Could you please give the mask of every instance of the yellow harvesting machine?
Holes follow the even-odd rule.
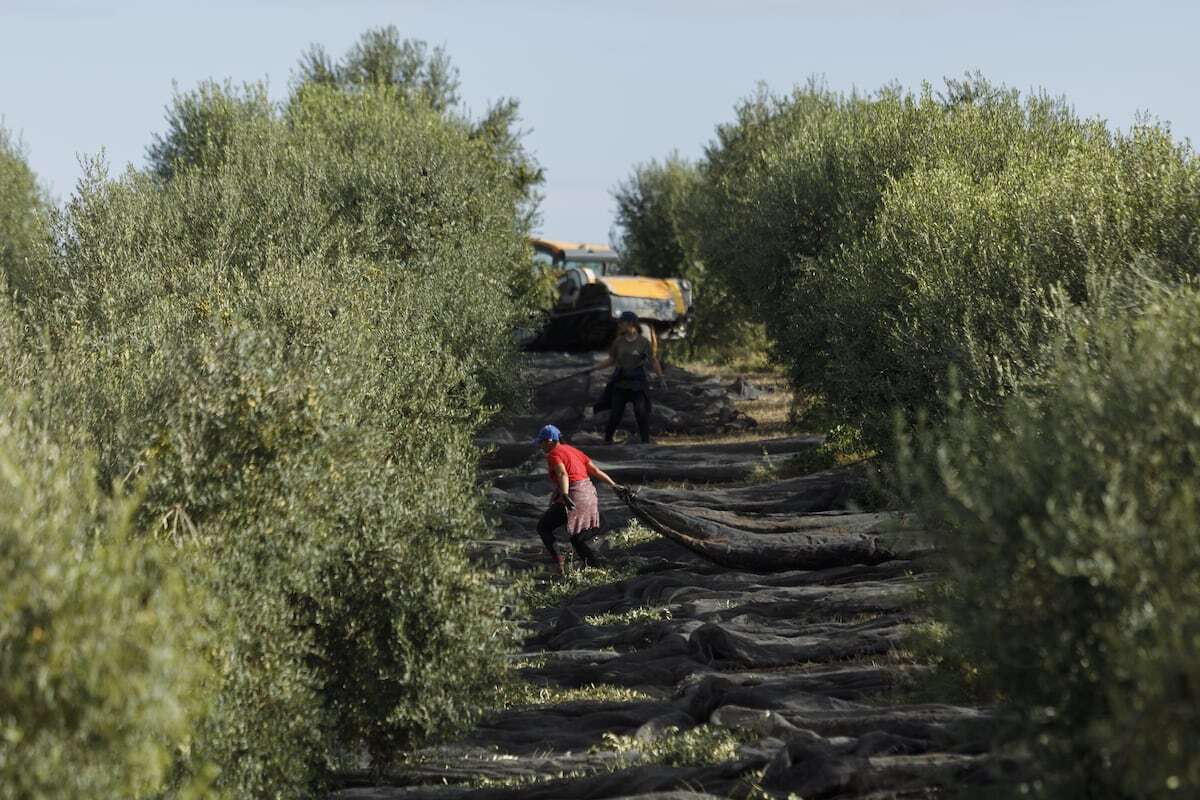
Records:
[[[692,288],[689,280],[673,278],[666,279],[624,274],[616,251],[605,245],[536,238],[530,240],[534,250],[535,268],[550,271],[559,277],[557,283],[558,298],[550,311],[546,326],[530,346],[535,349],[597,350],[606,347],[615,335],[617,320],[624,311],[633,311],[642,322],[652,326],[660,338],[680,338],[685,334],[692,307]]]

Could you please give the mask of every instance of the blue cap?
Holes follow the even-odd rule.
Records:
[[[541,428],[534,442],[539,443],[543,441],[548,441],[559,442],[561,439],[561,432],[556,426],[548,424]]]
[[[619,321],[622,322],[637,324],[639,321],[639,317],[635,312],[628,310],[621,312],[619,317]]]

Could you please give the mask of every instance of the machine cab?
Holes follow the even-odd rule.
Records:
[[[540,268],[565,271],[573,268],[590,269],[596,277],[621,274],[619,256],[612,248],[600,244],[533,238],[531,244],[534,250],[534,261]]]

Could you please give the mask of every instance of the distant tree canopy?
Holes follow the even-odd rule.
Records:
[[[199,165],[214,166],[220,162],[235,132],[244,125],[267,121],[272,117],[273,109],[264,84],[249,83],[237,88],[230,80],[220,83],[211,80],[202,82],[193,91],[182,93],[176,90],[172,105],[167,108],[167,133],[155,134],[147,152],[150,171],[164,179],[171,179],[177,170]]]
[[[524,145],[517,99],[505,97],[491,103],[482,117],[474,118],[461,107],[459,72],[442,46],[431,47],[424,41],[402,38],[396,26],[388,26],[366,31],[341,59],[333,59],[322,45],[314,45],[302,55],[285,109],[293,109],[309,91],[356,93],[368,90],[384,92],[397,103],[428,109],[467,132],[468,137],[486,144],[507,172],[508,180],[521,195],[517,223],[526,230],[537,224],[544,172]],[[206,81],[190,92],[176,93],[166,112],[167,131],[156,135],[146,151],[150,172],[169,180],[179,168],[203,164],[212,167],[222,162],[232,128],[269,119],[276,113],[263,83],[249,83],[238,87],[229,82]]]
[[[660,277],[681,277],[691,281],[695,294],[688,344],[694,355],[706,355],[718,350],[743,350],[762,347],[763,342],[757,326],[746,323],[751,316],[729,289],[721,272],[706,269],[699,249],[702,206],[707,201],[700,164],[673,153],[661,162],[654,160],[636,165],[631,175],[612,190],[616,208],[617,243],[623,264],[638,274]]]
[[[937,99],[948,109],[958,106],[977,106],[984,107],[997,105],[1005,101],[1014,102],[1019,101],[1019,91],[992,83],[979,70],[972,72],[966,72],[961,79],[948,77],[944,78],[944,90],[937,93]]]
[[[314,83],[336,86],[346,91],[367,86],[389,86],[399,89],[410,98],[420,100],[436,111],[446,112],[459,106],[459,72],[441,46],[430,48],[424,40],[402,39],[397,28],[391,25],[366,31],[340,60],[334,60],[322,45],[313,45],[300,59],[298,83]]]
[[[673,153],[660,163],[656,160],[636,165],[631,176],[619,184],[612,194],[616,203],[616,222],[620,232],[618,244],[624,263],[640,274],[662,277],[690,275],[698,258],[694,251],[694,234],[688,229],[690,222],[688,215],[697,196],[700,174],[697,165]]]

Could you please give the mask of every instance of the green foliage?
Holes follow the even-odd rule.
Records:
[[[1088,283],[1124,272],[1137,257],[1149,258],[1168,277],[1195,273],[1200,266],[1200,162],[1158,126],[1140,125],[1127,134],[1112,134],[1100,122],[1079,120],[1063,102],[1038,96],[1025,100],[976,78],[952,86],[940,102],[927,87],[919,97],[888,88],[872,97],[841,96],[812,83],[783,99],[761,93],[739,107],[737,122],[721,127],[703,165],[699,254],[766,323],[777,353],[800,388],[826,398],[837,417],[862,429],[869,447],[890,451],[894,408],[911,418],[921,409],[940,414],[953,367],[961,391],[973,402],[992,403],[1015,390],[1026,375],[1037,372],[1043,348],[1054,336],[1053,293],[1070,303],[1088,302]]]
[[[0,126],[0,274],[6,279],[9,290],[25,296],[35,278],[29,273],[40,261],[47,243],[48,231],[48,204],[26,160],[23,150],[10,132]]]
[[[201,709],[201,683],[206,677],[205,662],[197,657],[209,640],[201,621],[206,605],[201,587],[185,582],[167,547],[139,538],[131,520],[137,502],[118,489],[111,498],[98,491],[89,461],[61,448],[32,424],[27,408],[6,393],[0,403],[0,798],[146,797],[162,790],[178,752],[188,747]]]
[[[395,26],[367,30],[341,59],[336,61],[319,45],[312,47],[301,59],[296,80],[298,95],[302,95],[306,86],[331,87],[347,93],[383,88],[399,103],[428,109],[465,127],[471,138],[485,144],[498,162],[507,166],[509,179],[521,196],[519,224],[525,231],[535,227],[539,219],[539,207],[542,197],[539,187],[544,181],[544,172],[523,144],[524,131],[519,128],[519,103],[514,98],[502,98],[491,103],[483,117],[476,121],[460,111],[459,72],[442,46],[430,48],[425,41],[401,38]]]
[[[391,25],[365,31],[340,61],[334,61],[322,46],[315,45],[301,57],[298,76],[298,82],[323,84],[350,92],[370,87],[391,87],[400,90],[406,98],[424,104],[438,112],[443,112],[458,106],[460,82],[458,71],[443,47],[429,48],[426,42],[412,39],[402,39],[397,27]]]
[[[214,170],[223,162],[233,137],[247,126],[267,122],[273,113],[265,84],[247,84],[238,89],[229,81],[221,83],[212,80],[203,82],[194,90],[182,94],[176,87],[172,102],[167,108],[167,133],[154,135],[154,142],[146,149],[150,171],[163,179],[170,179],[178,170],[202,166]]]
[[[502,98],[490,104],[485,115],[479,120],[469,121],[471,137],[487,145],[496,159],[508,166],[509,180],[522,197],[519,209],[519,222],[523,230],[531,230],[540,224],[540,204],[544,196],[540,188],[545,179],[545,173],[532,154],[525,149],[523,139],[527,131],[520,129],[519,102],[513,98]]]
[[[963,78],[944,78],[945,90],[936,94],[938,100],[948,108],[966,105],[971,106],[976,105],[987,106],[1004,101],[1010,91],[989,82],[980,70],[964,73]]]
[[[1156,797],[1196,792],[1196,580],[1195,423],[1200,417],[1200,384],[1195,373],[1197,291],[1186,286],[1200,270],[1200,159],[1159,125],[1141,122],[1125,134],[1077,117],[1063,101],[1039,96],[1024,99],[975,75],[915,95],[889,87],[872,96],[838,95],[813,82],[782,98],[762,91],[742,104],[707,151],[691,204],[698,257],[766,324],[776,355],[798,386],[851,435],[842,450],[896,452],[896,433],[923,419],[921,434],[900,441],[901,471],[911,497],[943,532],[952,569],[945,587],[948,627],[939,633],[944,667],[968,675],[972,693],[1002,696],[1017,721],[1007,734],[1037,756],[1035,791],[1046,797]]]
[[[1196,529],[1200,497],[1200,291],[1189,287],[1174,291],[1142,289],[1143,316],[1075,314],[1039,389],[1008,399],[998,420],[965,403],[953,412],[946,426],[911,439],[902,454],[903,471],[912,495],[928,519],[942,530],[952,578],[945,607],[953,645],[981,669],[1018,718],[1009,734],[1032,746],[1038,760],[1033,787],[1041,797],[1187,797],[1200,791],[1200,717],[1195,699],[1200,691],[1200,540]]]
[[[636,165],[631,176],[616,187],[612,194],[616,203],[616,223],[620,231],[620,249],[623,265],[635,274],[689,279],[694,289],[693,319],[689,325],[688,350],[691,356],[734,356],[740,351],[762,347],[757,328],[747,321],[747,311],[730,291],[723,271],[707,269],[699,252],[700,233],[697,228],[703,218],[701,206],[708,197],[702,191],[700,166],[673,153],[661,163],[654,161]]]
[[[691,249],[692,241],[688,218],[699,182],[700,174],[697,165],[682,158],[677,154],[672,154],[661,163],[656,161],[635,165],[632,175],[614,190],[617,223],[621,230],[620,246],[624,264],[638,274],[660,277],[685,277],[694,280],[700,267]]]
[[[97,164],[64,209],[18,339],[25,368],[9,377],[31,395],[31,414],[72,446],[95,453],[95,472],[104,487],[120,479],[143,487],[135,526],[173,544],[174,566],[214,601],[198,609],[213,640],[188,655],[211,672],[204,685],[204,714],[170,776],[172,791],[183,793],[212,764],[220,768],[213,790],[237,797],[309,797],[320,793],[329,770],[368,754],[375,767],[474,722],[503,675],[512,632],[497,612],[503,600],[468,556],[468,544],[489,535],[477,488],[473,434],[495,407],[518,393],[512,329],[528,315],[528,254],[522,231],[523,188],[512,180],[512,165],[466,121],[403,99],[395,86],[305,83],[280,108],[214,85],[178,99],[153,175],[131,172],[113,180]]]
[[[561,271],[546,266],[535,261],[531,265],[527,292],[534,300],[534,306],[543,314],[548,313],[556,304],[561,294],[558,288],[558,284],[562,276]]]

